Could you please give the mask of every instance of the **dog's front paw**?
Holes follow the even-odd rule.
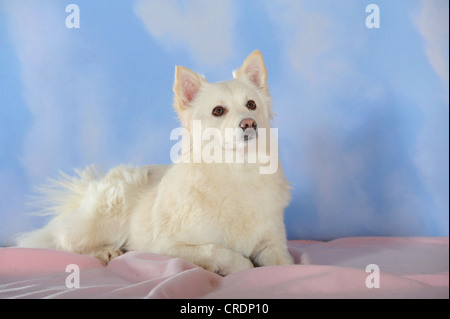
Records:
[[[264,266],[285,265],[290,265],[294,264],[293,258],[285,248],[279,247],[267,247],[259,253],[253,261],[259,266]]]
[[[215,272],[223,276],[225,276],[245,270],[250,269],[255,267],[251,261],[251,260],[236,252],[230,251],[230,254],[224,258],[221,262],[217,264]]]
[[[106,248],[94,252],[90,254],[92,256],[97,258],[101,260],[107,264],[113,259],[123,254],[123,251],[119,249],[119,250],[111,248]]]

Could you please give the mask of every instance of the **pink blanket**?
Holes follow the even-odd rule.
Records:
[[[129,252],[113,260],[106,266],[100,261],[92,257],[52,250],[16,248],[0,248],[0,298],[449,298],[449,238],[409,237],[355,237],[339,239],[327,242],[305,241],[289,241],[289,249],[297,264],[292,266],[260,267],[223,277],[204,270],[183,259],[167,257],[151,253]]]

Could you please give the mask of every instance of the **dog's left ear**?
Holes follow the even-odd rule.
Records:
[[[246,76],[257,88],[268,91],[267,78],[267,72],[261,52],[259,50],[255,50],[246,58],[242,66],[237,70],[233,74],[235,79],[244,76]]]

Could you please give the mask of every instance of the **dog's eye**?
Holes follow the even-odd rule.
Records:
[[[249,100],[246,105],[247,108],[251,110],[255,110],[256,108],[256,104],[253,100]]]
[[[213,109],[212,113],[214,116],[219,117],[223,115],[224,115],[225,111],[225,109],[221,106],[217,106]]]

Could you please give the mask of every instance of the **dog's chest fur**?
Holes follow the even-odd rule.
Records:
[[[162,180],[159,186],[152,215],[155,231],[159,240],[171,233],[171,240],[195,244],[215,243],[234,249],[243,250],[250,254],[263,236],[267,229],[273,227],[272,223],[282,222],[282,213],[290,198],[288,186],[281,170],[277,174],[269,175],[263,175],[259,174],[257,165],[213,165],[209,164],[189,165],[180,165],[173,166]]]

